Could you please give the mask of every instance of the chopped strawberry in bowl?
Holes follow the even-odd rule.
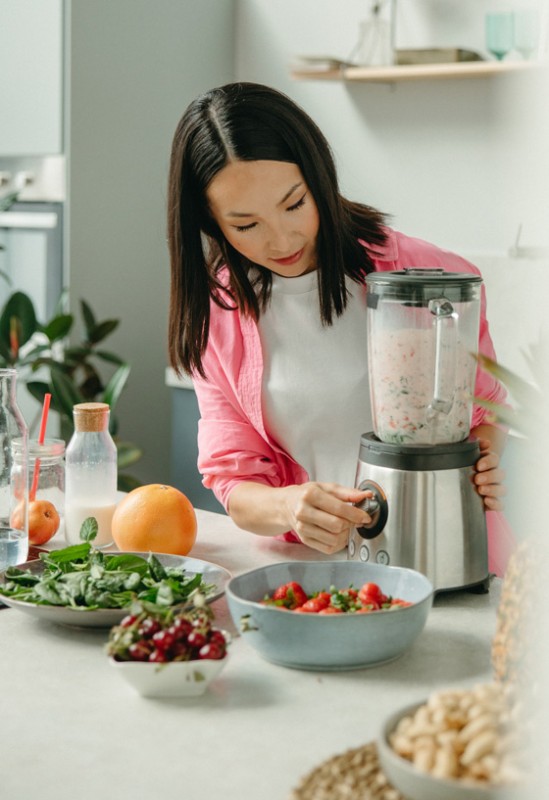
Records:
[[[395,659],[411,647],[425,626],[433,599],[433,587],[425,576],[411,569],[350,561],[300,561],[273,564],[238,575],[229,581],[226,591],[229,607],[234,623],[244,635],[244,639],[266,660],[288,667],[316,670],[343,670],[376,666]]]

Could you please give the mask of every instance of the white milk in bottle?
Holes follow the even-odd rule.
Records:
[[[94,517],[98,524],[98,532],[93,544],[98,547],[108,547],[112,542],[111,523],[117,500],[117,449],[109,431],[109,421],[110,409],[106,403],[85,403],[75,405],[73,409],[74,426],[75,430],[66,451],[65,530],[66,541],[70,544],[80,543],[80,530],[83,522],[90,517]]]

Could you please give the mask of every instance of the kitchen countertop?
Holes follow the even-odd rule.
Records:
[[[0,677],[5,690],[0,707],[2,769],[1,796],[15,800],[37,796],[42,800],[122,800],[171,797],[211,800],[285,800],[301,777],[329,757],[373,740],[384,717],[398,707],[424,699],[435,686],[470,685],[490,680],[490,642],[493,635],[501,582],[495,579],[487,595],[456,592],[437,597],[424,630],[411,649],[398,660],[380,667],[344,672],[312,672],[292,670],[263,661],[240,635],[231,645],[229,663],[203,697],[155,700],[140,697],[113,671],[103,650],[108,631],[70,629],[42,622],[12,608],[0,612],[2,647]],[[235,574],[270,562],[326,558],[302,546],[261,538],[239,530],[228,516],[197,510],[198,537],[191,556],[220,564]],[[218,625],[234,630],[224,597],[213,604]]]

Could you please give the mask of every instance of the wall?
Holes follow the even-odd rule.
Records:
[[[180,115],[192,97],[210,85],[233,80],[233,0],[157,0],[153,4],[147,0],[72,0],[68,5],[67,123],[68,191],[68,274],[72,309],[77,314],[80,297],[89,302],[99,319],[121,318],[119,329],[105,343],[105,349],[118,353],[133,364],[128,386],[118,406],[122,438],[136,442],[144,449],[144,458],[131,471],[146,482],[167,482],[170,478],[171,397],[163,377],[167,361],[167,319],[169,284],[169,268],[165,230],[166,180],[171,139]]]
[[[304,107],[320,125],[335,150],[343,192],[354,199],[365,201],[391,214],[393,227],[444,246],[482,263],[488,286],[519,284],[521,305],[530,298],[530,313],[542,318],[541,297],[549,290],[548,261],[511,260],[507,255],[522,222],[522,245],[549,247],[546,188],[549,184],[548,123],[545,103],[547,76],[519,74],[470,80],[437,80],[386,85],[291,80],[288,66],[301,54],[348,58],[357,40],[359,22],[366,17],[371,4],[361,0],[240,0],[238,7],[237,77],[267,83],[286,92]],[[396,37],[397,47],[462,46],[484,53],[484,13],[504,7],[505,3],[492,0],[403,0],[397,4]],[[513,299],[507,295],[500,316],[497,302],[490,302],[500,359],[521,367],[525,364],[519,350],[524,343],[515,327],[507,325]],[[536,294],[530,297],[527,283],[534,267]],[[518,8],[520,1],[506,6]],[[529,336],[534,324],[527,325]]]

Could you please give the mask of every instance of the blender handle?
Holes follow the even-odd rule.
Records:
[[[459,317],[451,303],[445,298],[429,300],[429,310],[435,318],[435,369],[433,398],[427,409],[431,416],[437,413],[447,414],[451,411],[454,402],[456,371],[457,321]]]

